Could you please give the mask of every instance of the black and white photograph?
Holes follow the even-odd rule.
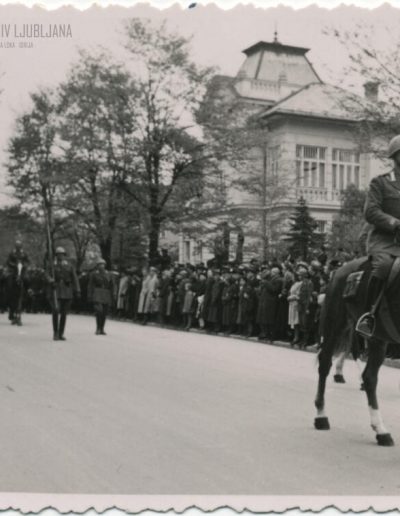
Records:
[[[51,6],[0,5],[0,507],[36,511],[49,506],[68,511],[116,508],[135,511],[225,507],[262,511],[335,506],[341,509],[395,509],[400,501],[400,93],[400,5],[321,7],[238,5],[229,8],[198,2],[159,6],[133,2],[129,5]]]

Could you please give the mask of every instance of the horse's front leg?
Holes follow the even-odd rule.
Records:
[[[330,427],[328,418],[325,412],[325,398],[326,380],[329,374],[332,364],[332,352],[322,349],[319,354],[318,359],[319,363],[319,367],[318,371],[319,373],[318,386],[317,393],[315,401],[315,406],[317,410],[317,414],[314,421],[314,425],[317,430],[328,430]]]
[[[367,364],[362,375],[364,387],[367,396],[372,428],[376,433],[376,438],[379,445],[384,446],[393,446],[394,442],[384,423],[380,413],[377,398],[377,387],[379,370],[384,360],[386,353],[387,343],[375,340],[371,340],[369,344],[369,351]]]

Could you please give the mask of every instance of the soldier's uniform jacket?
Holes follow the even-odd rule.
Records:
[[[367,246],[367,251],[369,255],[383,252],[396,256],[400,256],[400,245],[395,242],[395,234],[397,229],[400,228],[400,184],[396,180],[394,172],[375,177],[371,180],[364,210],[364,215],[367,222],[372,225],[368,235]]]
[[[8,272],[11,274],[17,274],[18,270],[18,262],[21,262],[24,267],[26,268],[29,263],[29,259],[27,254],[22,250],[20,250],[14,249],[9,255],[6,264],[8,268]]]
[[[103,304],[110,305],[112,304],[113,282],[111,275],[106,271],[103,272],[96,270],[91,273],[89,277],[88,290],[88,298],[89,302],[96,304]]]
[[[57,262],[54,264],[55,288],[58,299],[63,299],[68,300],[73,299],[73,294],[80,294],[80,287],[78,278],[74,268],[68,261],[64,260],[60,263]],[[49,270],[47,274],[47,279],[50,284],[51,282],[51,275]],[[51,284],[49,288],[52,288]]]

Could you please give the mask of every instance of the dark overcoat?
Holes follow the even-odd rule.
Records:
[[[239,289],[238,296],[238,303],[237,324],[244,325],[248,324],[254,320],[255,310],[257,305],[256,300],[256,295],[254,287],[249,284],[247,284]]]
[[[222,307],[222,326],[229,327],[236,324],[237,313],[238,303],[238,284],[234,281],[230,281],[224,284],[221,297]]]
[[[274,278],[261,280],[260,288],[259,303],[257,313],[257,323],[260,325],[274,325],[276,322],[276,317],[278,302],[278,297],[282,289],[282,280],[279,276]]]
[[[54,268],[54,278],[55,282],[54,285],[56,293],[58,299],[63,300],[72,300],[74,294],[80,294],[80,284],[75,270],[71,264],[65,260],[60,263],[55,263]],[[52,297],[52,289],[50,269],[47,274],[48,288],[47,293],[50,300]]]
[[[202,314],[204,319],[208,320],[209,311],[211,299],[212,289],[214,281],[214,277],[208,277],[205,282],[204,295]]]
[[[88,288],[88,292],[87,294],[89,302],[95,304],[103,304],[108,306],[112,306],[113,296],[113,282],[110,274],[106,271],[93,271],[89,277]]]
[[[211,323],[219,323],[221,319],[221,313],[222,309],[221,302],[222,292],[224,285],[223,280],[219,278],[214,280],[211,290],[211,294],[209,307],[207,321]]]

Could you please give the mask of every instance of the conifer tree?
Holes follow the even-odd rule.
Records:
[[[301,197],[299,200],[294,212],[290,218],[290,229],[285,239],[287,241],[291,244],[289,249],[292,255],[297,258],[302,258],[303,260],[307,260],[311,249],[319,247],[323,244],[324,235],[317,233],[317,223],[314,218],[310,215],[309,209],[305,200]]]

